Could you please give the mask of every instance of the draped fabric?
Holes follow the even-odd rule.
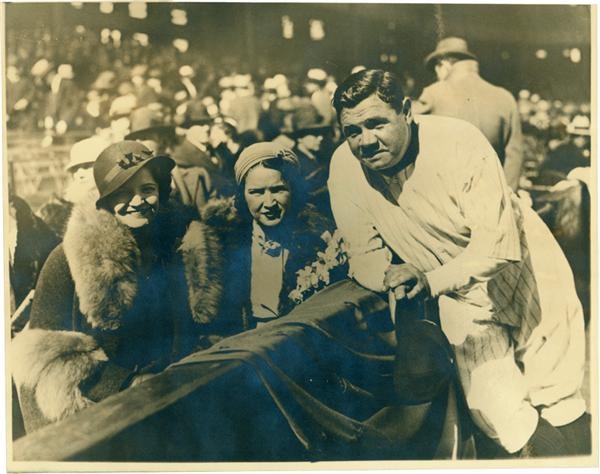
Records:
[[[448,353],[448,345],[430,345],[431,340],[440,340],[439,328],[429,321],[416,321],[412,331],[398,331],[398,346],[390,336],[395,334],[387,303],[379,296],[347,280],[335,284],[309,298],[285,316],[255,329],[224,339],[212,348],[188,356],[148,381],[112,396],[52,425],[28,435],[14,444],[14,459],[26,461],[211,462],[445,459],[474,457],[470,420],[452,366],[445,365],[448,376],[437,377],[436,364],[429,363],[441,352]],[[411,401],[399,396],[398,386],[410,388],[405,381],[414,374],[424,376],[415,381],[419,399]],[[410,321],[416,312],[403,307],[395,320]]]
[[[347,282],[327,290],[327,298],[313,297],[298,307],[287,316],[251,331],[227,339],[208,350],[194,354],[173,365],[171,370],[192,366],[201,367],[220,362],[242,362],[236,377],[240,381],[239,385],[227,388],[235,402],[231,400],[214,405],[210,417],[218,428],[205,436],[213,438],[205,447],[226,443],[228,456],[247,456],[267,460],[330,460],[455,458],[468,455],[470,445],[467,440],[465,411],[457,401],[460,397],[453,382],[443,387],[431,403],[412,407],[399,405],[394,392],[392,380],[396,348],[381,335],[394,330],[386,303],[375,295]],[[243,442],[226,429],[217,420],[239,416],[241,412],[245,418]],[[376,421],[386,417],[393,420],[392,425]],[[197,414],[200,424],[207,413]],[[365,293],[371,296],[356,304]],[[240,445],[232,445],[237,438]],[[322,307],[324,301],[330,306]]]

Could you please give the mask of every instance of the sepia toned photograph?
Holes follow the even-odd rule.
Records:
[[[5,357],[7,468],[8,472],[189,470],[326,469],[388,467],[598,467],[598,398],[595,120],[596,9],[594,5],[487,4],[103,2],[0,2],[2,29]]]

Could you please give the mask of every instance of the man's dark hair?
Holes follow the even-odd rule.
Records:
[[[354,107],[367,98],[375,93],[382,101],[391,105],[397,113],[402,110],[402,102],[404,99],[404,92],[402,88],[400,79],[394,74],[390,72],[382,70],[362,70],[347,77],[334,93],[333,104],[337,112],[339,120],[342,109]]]

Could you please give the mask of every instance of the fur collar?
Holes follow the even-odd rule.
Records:
[[[103,329],[117,329],[120,325],[120,318],[132,305],[137,292],[137,270],[140,264],[140,251],[131,231],[107,211],[95,209],[94,203],[84,203],[74,207],[71,217],[68,223],[63,242],[65,254],[74,282],[80,310],[92,327]],[[192,222],[181,240],[172,232],[164,237],[172,240],[172,248],[176,249],[183,259],[190,306],[195,322],[208,323],[216,316],[221,294],[221,250],[218,240],[211,230],[199,222]],[[173,222],[166,221],[161,228],[170,231],[176,227]]]

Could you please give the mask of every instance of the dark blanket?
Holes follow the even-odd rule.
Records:
[[[115,395],[53,426],[47,427],[15,443],[15,459],[35,460],[201,462],[218,461],[304,461],[462,458],[474,455],[458,387],[452,379],[440,388],[429,402],[410,405],[399,403],[393,380],[396,348],[390,337],[394,332],[385,300],[349,281],[334,285],[310,298],[286,316],[253,330],[225,339],[208,350],[196,353],[169,367],[165,372],[142,384]],[[412,344],[412,351],[420,351],[420,344]]]
[[[400,404],[393,385],[396,349],[387,338],[394,331],[385,301],[347,281],[328,290],[326,299],[321,295],[309,300],[288,316],[258,329],[229,338],[209,350],[193,354],[172,367],[178,367],[227,361],[241,361],[241,382],[225,390],[233,406],[223,404],[202,418],[214,418],[215,431],[208,433],[203,446],[212,446],[219,452],[224,444],[235,459],[260,460],[357,460],[380,459],[431,459],[469,456],[472,451],[461,418],[462,411],[453,382],[442,386],[430,403],[408,406]],[[223,431],[220,420],[232,418],[236,420],[232,425],[232,432]],[[333,304],[329,307],[323,306],[328,301]]]

